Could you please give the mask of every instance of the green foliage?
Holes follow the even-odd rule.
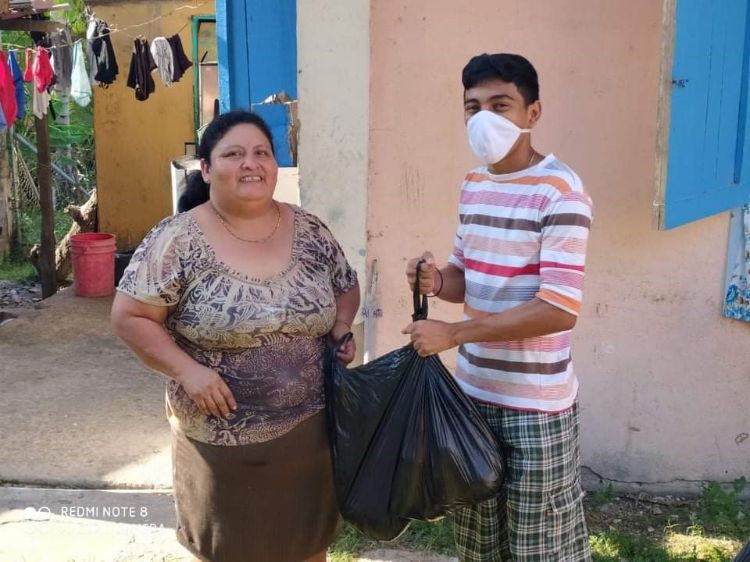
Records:
[[[18,242],[10,255],[0,261],[0,279],[13,280],[24,280],[36,277],[37,271],[28,261],[28,254],[31,247],[41,240],[41,211],[37,209],[31,209],[22,213],[17,229]],[[55,212],[55,237],[58,242],[66,235],[72,224],[72,218],[61,209]]]
[[[604,488],[599,489],[590,494],[589,502],[593,508],[597,508],[601,507],[611,502],[615,499],[616,495],[613,487],[611,483]]]
[[[735,480],[729,489],[716,482],[711,482],[705,485],[701,496],[700,509],[700,518],[704,527],[715,532],[722,532],[734,535],[738,533],[750,536],[750,523],[747,516],[746,507],[741,500],[740,497],[747,485],[747,480],[743,477]]]
[[[68,4],[68,8],[54,12],[56,20],[66,22],[71,31],[74,39],[85,36],[86,30],[86,20],[84,14],[86,6],[84,0],[55,0],[55,4]]]
[[[0,260],[0,280],[24,281],[33,279],[37,276],[37,272],[33,265],[29,262],[21,263],[10,260]]]

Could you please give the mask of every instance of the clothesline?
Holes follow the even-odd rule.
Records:
[[[203,6],[207,3],[203,1],[195,5],[184,5],[176,8],[166,13],[141,23],[131,25],[121,28],[114,28],[109,30],[109,32],[94,36],[90,39],[97,39],[109,35],[148,25],[182,10],[189,9],[195,10]],[[44,46],[40,47],[50,52],[54,49],[66,47],[72,47],[77,43],[85,39],[78,39],[69,43],[65,43],[58,45],[47,47]],[[25,47],[20,45],[6,44],[2,47],[8,51],[21,51],[31,47]],[[180,34],[190,23],[189,21],[179,28],[175,34]],[[88,19],[97,19],[93,11],[92,11]],[[136,36],[125,34],[132,39],[136,39]],[[61,21],[61,29],[67,25]]]

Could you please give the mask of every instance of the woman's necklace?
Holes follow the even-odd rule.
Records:
[[[532,163],[536,157],[537,155],[536,151],[532,151],[532,154],[530,159],[527,165],[527,169],[529,167],[531,167]]]
[[[212,202],[209,203],[211,207],[220,222],[225,229],[231,236],[240,241],[248,243],[261,243],[270,239],[276,232],[280,226],[281,218],[281,212],[277,202],[273,200],[277,215],[277,220],[275,225],[271,232],[265,237],[258,239],[249,239],[243,238],[234,233],[223,217],[216,208]]]

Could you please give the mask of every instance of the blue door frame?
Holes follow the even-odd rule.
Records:
[[[262,116],[268,123],[274,137],[274,146],[280,167],[292,165],[288,134],[291,116],[288,107],[282,104],[261,104],[268,96],[284,91],[293,99],[297,99],[296,0],[216,0],[217,41],[219,64],[219,85],[220,109],[221,113],[234,109],[251,109]]]

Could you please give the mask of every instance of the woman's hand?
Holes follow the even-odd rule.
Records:
[[[226,417],[238,407],[231,391],[220,375],[211,369],[202,366],[198,366],[188,373],[176,379],[182,386],[201,412],[205,415],[211,415],[219,417]]]
[[[340,348],[337,354],[337,360],[346,365],[350,363],[354,360],[356,353],[356,345],[353,337],[346,341]]]
[[[346,365],[352,362],[356,354],[356,345],[353,335],[344,342],[337,353],[337,360]],[[337,343],[346,335],[351,333],[349,324],[341,320],[337,320],[329,335],[331,343],[335,345]]]

